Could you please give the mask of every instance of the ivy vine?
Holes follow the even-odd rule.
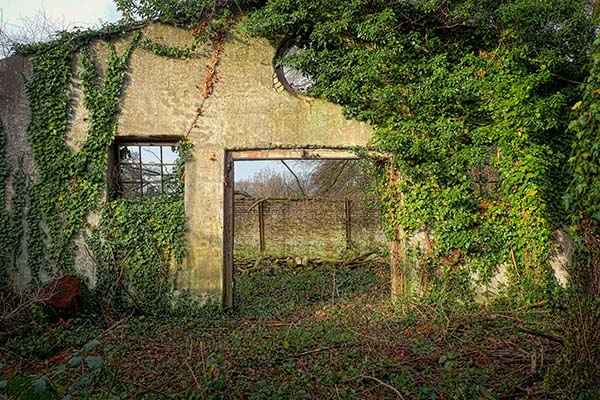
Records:
[[[113,143],[120,109],[119,102],[130,55],[137,45],[160,56],[179,59],[190,57],[206,37],[208,30],[196,29],[194,44],[184,47],[176,47],[160,44],[142,36],[139,24],[125,25],[121,24],[95,32],[88,31],[63,34],[58,40],[45,44],[22,46],[19,51],[32,57],[31,77],[26,83],[26,93],[30,101],[32,116],[28,131],[36,172],[35,181],[26,176],[22,167],[22,155],[12,183],[14,189],[10,209],[4,208],[0,218],[8,228],[0,236],[0,255],[3,266],[16,265],[22,240],[26,236],[27,260],[34,284],[53,274],[74,274],[75,236],[83,231],[86,243],[97,264],[96,298],[116,311],[133,303],[141,312],[165,312],[169,307],[169,300],[173,287],[173,268],[181,263],[184,252],[183,241],[184,221],[183,188],[184,165],[190,148],[190,143],[183,139],[178,145],[180,157],[175,171],[181,178],[174,192],[150,199],[114,199],[98,211],[99,198],[105,186],[107,148]],[[69,84],[73,74],[72,67],[78,53],[82,68],[83,102],[88,114],[87,136],[79,151],[71,151],[65,141],[70,125],[69,115],[72,101],[69,91]],[[101,80],[95,63],[91,59],[89,48],[93,41],[103,42],[109,51]],[[117,54],[112,38],[129,35],[129,42],[121,54]],[[10,174],[5,158],[0,157],[0,177],[5,184]],[[102,218],[97,226],[86,224],[90,212],[99,212]],[[2,185],[1,198],[6,202],[5,185]],[[4,134],[0,145],[4,146]]]
[[[587,72],[588,50],[593,37],[593,24],[585,9],[585,2],[516,0],[502,3],[488,2],[429,0],[405,2],[361,1],[336,2],[271,0],[250,15],[245,24],[247,32],[277,41],[287,37],[309,45],[306,50],[280,62],[307,72],[315,82],[310,94],[344,105],[345,115],[371,123],[376,128],[370,148],[393,155],[388,163],[377,168],[382,209],[391,240],[420,233],[423,239],[410,275],[420,277],[420,292],[452,291],[452,297],[482,283],[489,282],[499,265],[507,265],[509,298],[530,301],[552,298],[557,286],[550,265],[554,230],[564,224],[566,217],[559,204],[570,176],[564,166],[570,150],[569,109],[579,94],[578,84]],[[491,184],[482,181],[482,176],[496,180]],[[457,283],[448,286],[451,277]]]
[[[0,279],[0,287],[5,287],[10,290],[12,286],[9,278],[19,269],[17,263],[21,253],[22,246],[21,246],[24,230],[25,211],[27,206],[27,190],[28,182],[23,167],[23,159],[22,155],[18,157],[16,170],[11,174],[11,169],[6,160],[5,153],[5,134],[1,122],[0,124],[0,200],[4,206],[0,211],[0,224],[3,228],[0,234],[0,273],[2,276]],[[6,188],[10,180],[13,193],[10,200],[7,195]],[[12,205],[9,210],[8,204]]]
[[[185,161],[189,156],[190,143],[183,139],[178,145],[179,156],[176,173],[179,177],[178,184],[171,193],[149,198],[118,198],[112,201],[103,209],[100,223],[86,235],[86,243],[94,255],[98,266],[96,279],[95,296],[112,310],[117,312],[129,310],[132,304],[142,313],[164,313],[170,311],[176,269],[181,263],[185,253],[183,236],[185,223],[183,195],[184,191],[183,174]]]
[[[39,207],[29,206],[28,225],[30,231],[28,235],[28,251],[31,269],[72,273],[75,248],[73,238],[83,225],[88,215],[94,208],[100,188],[104,184],[106,149],[113,141],[119,109],[118,105],[127,62],[133,48],[139,39],[139,32],[135,32],[122,55],[117,55],[113,44],[107,43],[110,52],[102,85],[100,85],[95,65],[91,62],[85,42],[75,42],[71,36],[65,36],[48,48],[44,53],[33,58],[31,79],[26,83],[26,90],[33,113],[28,132],[38,176],[32,188],[32,199],[39,203]],[[81,50],[81,60],[84,70],[82,77],[84,92],[84,103],[89,113],[87,137],[79,152],[73,152],[67,147],[65,139],[69,126],[69,112],[70,106],[69,85],[73,55],[76,50]],[[42,222],[49,234],[49,245],[42,240]]]
[[[376,170],[383,213],[390,238],[421,232],[425,240],[412,272],[435,291],[453,276],[460,287],[489,281],[501,263],[508,267],[510,297],[534,301],[551,296],[556,286],[549,263],[554,232],[568,220],[559,204],[572,176],[564,166],[576,131],[567,129],[570,106],[579,99],[579,82],[588,74],[589,48],[595,33],[584,1],[554,0],[546,2],[518,0],[503,3],[462,0],[425,0],[394,2],[353,0],[348,2],[271,0],[267,2],[241,1],[242,9],[255,8],[243,24],[248,33],[277,41],[290,37],[310,46],[291,58],[278,61],[306,71],[315,81],[311,94],[343,105],[345,115],[369,122],[376,130],[369,147],[393,156]],[[125,24],[97,33],[66,34],[52,44],[22,48],[34,57],[32,78],[26,86],[33,112],[29,133],[39,177],[30,189],[32,193],[27,219],[30,260],[38,269],[71,271],[74,250],[73,237],[84,224],[103,182],[105,148],[113,139],[121,84],[129,55],[137,40],[147,50],[166,57],[187,58],[197,48],[193,45],[177,49],[134,35],[126,52],[118,56],[111,44],[108,66],[102,86],[85,47],[92,38],[128,33],[136,28]],[[215,26],[224,26],[233,2],[192,1],[182,9],[153,0],[119,0],[119,8],[131,16],[135,13],[172,23],[197,24],[201,15],[215,14]],[[68,127],[70,62],[75,51],[82,51],[85,104],[90,113],[89,137],[79,153],[70,152],[63,141]],[[45,230],[51,239],[46,250]]]
[[[10,171],[5,158],[5,135],[3,123],[0,120],[0,206],[0,226],[7,227],[11,225],[8,209],[5,205],[7,204],[6,191],[6,182],[9,176]],[[6,229],[2,229],[0,232],[0,288],[7,286],[9,276],[8,265],[10,265],[11,243],[11,237],[10,232]]]

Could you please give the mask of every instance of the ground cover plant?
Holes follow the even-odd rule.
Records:
[[[472,1],[468,0],[236,1],[193,1],[119,0],[119,6],[128,15],[194,28],[198,43],[209,40],[214,56],[201,90],[203,102],[208,98],[228,27],[273,41],[294,40],[306,50],[291,59],[274,61],[306,71],[316,83],[308,94],[342,104],[347,116],[369,122],[375,129],[369,148],[392,155],[374,171],[389,239],[399,241],[412,232],[423,232],[423,246],[415,248],[414,263],[404,263],[406,276],[416,278],[395,307],[387,299],[389,277],[385,267],[326,267],[308,271],[270,267],[238,274],[238,309],[229,311],[201,307],[186,293],[174,293],[165,276],[172,258],[183,258],[184,208],[180,197],[153,205],[118,200],[97,211],[98,192],[103,185],[105,149],[113,140],[129,55],[138,46],[164,57],[187,58],[196,49],[161,46],[140,34],[138,23],[126,22],[94,32],[65,33],[52,43],[17,48],[32,59],[32,73],[26,84],[33,112],[28,135],[39,178],[26,177],[21,167],[11,171],[0,156],[0,180],[12,183],[13,193],[0,189],[0,199],[12,207],[0,213],[0,282],[16,271],[16,260],[26,255],[34,287],[43,273],[74,273],[75,237],[83,230],[104,271],[87,315],[54,322],[36,298],[19,299],[2,287],[7,306],[2,318],[2,391],[11,397],[172,398],[206,397],[323,398],[597,398],[600,358],[600,272],[598,164],[599,42],[595,42],[594,2],[563,0]],[[71,61],[77,54],[82,58],[85,107],[90,113],[89,137],[79,153],[70,152],[63,140],[69,126]],[[568,289],[557,286],[550,265],[555,232],[570,225],[576,251]],[[489,282],[501,263],[507,266],[506,296],[485,307],[472,304],[474,286]],[[101,80],[88,48],[98,40],[108,47],[108,71]],[[138,296],[148,302],[131,306],[119,279],[122,275],[139,284]],[[127,215],[146,225],[139,237],[121,232]],[[104,217],[98,226],[88,226],[88,213],[94,209]],[[119,54],[112,42],[126,36],[128,47]],[[138,266],[153,265],[147,279],[137,279],[147,271]],[[141,249],[133,262],[125,263],[133,249]]]
[[[37,305],[31,304],[20,314],[2,321],[3,328],[27,327],[2,338],[0,349],[2,368],[0,379],[1,393],[10,398],[79,398],[102,399],[135,398],[152,399],[175,398],[184,399],[253,398],[276,399],[305,398],[440,399],[573,398],[568,388],[554,386],[543,378],[555,367],[562,348],[562,327],[555,311],[541,303],[523,307],[477,306],[452,302],[408,303],[396,307],[389,302],[389,272],[385,263],[372,262],[361,266],[323,266],[313,269],[271,265],[245,273],[237,270],[236,309],[224,313],[212,306],[175,316],[126,315],[123,319],[109,320],[102,313],[55,321],[48,320]]]

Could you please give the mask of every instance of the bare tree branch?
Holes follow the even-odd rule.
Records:
[[[0,58],[5,58],[13,55],[15,45],[43,42],[50,40],[56,37],[59,32],[68,30],[72,26],[62,18],[54,18],[48,15],[43,7],[35,10],[31,16],[18,18],[20,25],[13,24],[9,22],[4,14],[2,9],[0,9]]]
[[[297,175],[289,166],[284,160],[280,160],[281,162],[288,170],[293,176],[295,179],[298,187],[303,197],[306,197],[306,192],[303,187],[299,178]]]

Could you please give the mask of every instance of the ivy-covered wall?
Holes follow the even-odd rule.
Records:
[[[199,294],[220,295],[222,286],[223,206],[224,153],[229,149],[263,149],[283,147],[349,147],[366,145],[372,132],[366,124],[344,119],[339,106],[317,99],[299,97],[273,90],[273,59],[276,49],[268,40],[247,37],[233,29],[225,36],[208,38],[204,43],[189,31],[164,25],[152,24],[141,29],[113,30],[90,39],[80,36],[64,38],[54,46],[25,49],[29,58],[17,57],[0,61],[0,90],[5,94],[0,113],[1,121],[12,121],[5,125],[7,159],[13,171],[17,171],[21,153],[30,195],[21,220],[26,231],[21,241],[27,248],[19,257],[21,264],[29,264],[35,279],[44,280],[59,274],[75,272],[88,278],[91,284],[106,285],[101,271],[120,275],[119,266],[135,264],[141,274],[154,270],[161,276],[176,277],[175,286]],[[191,148],[185,169],[185,240],[185,257],[178,269],[169,274],[159,271],[162,267],[136,251],[116,253],[106,234],[123,236],[122,248],[157,247],[164,250],[155,256],[170,262],[182,257],[176,245],[177,230],[165,231],[164,226],[178,226],[158,223],[150,216],[141,213],[143,208],[163,207],[156,203],[136,208],[126,201],[108,201],[106,160],[110,144],[119,137],[131,139],[164,138],[186,139]],[[158,296],[163,292],[155,286],[137,289],[136,298]],[[128,233],[143,230],[153,241],[140,243]],[[25,87],[21,79],[16,86],[7,74],[32,76]],[[178,215],[176,204],[157,213],[168,218]],[[119,259],[114,270],[108,265],[111,256]],[[27,95],[32,112],[27,108]]]
[[[40,281],[65,273],[78,273],[105,293],[113,293],[123,274],[130,273],[129,281],[145,283],[128,289],[126,296],[150,302],[155,310],[166,306],[152,301],[175,289],[187,289],[196,294],[217,296],[222,292],[224,159],[226,150],[317,147],[349,148],[368,145],[374,131],[367,124],[344,118],[340,106],[319,99],[293,95],[273,88],[274,41],[242,35],[238,26],[208,34],[158,24],[107,27],[104,31],[67,34],[53,43],[19,49],[28,57],[18,56],[0,61],[0,116],[5,130],[6,189],[4,197],[10,211],[5,216],[10,227],[2,241],[9,262],[8,270],[19,285]],[[109,199],[107,158],[111,145],[118,138],[142,140],[165,138],[181,140],[189,153],[185,163],[185,191],[168,199],[146,202]],[[415,192],[392,169],[382,174],[384,209],[398,213],[397,218],[418,231],[419,211],[403,207],[399,198],[428,209],[437,209],[443,199],[430,198],[427,184]],[[487,249],[485,276],[462,274],[461,279],[477,276],[482,282],[494,275],[500,264],[519,276],[520,256],[509,247],[502,254],[491,250],[482,235],[480,245]],[[523,246],[531,244],[545,261],[549,259],[553,232],[546,223],[535,243],[517,234]],[[445,223],[444,215],[432,214],[450,236],[462,231],[461,246],[469,246],[470,225],[454,227]],[[485,216],[485,234],[492,237],[515,234],[505,225]],[[449,268],[464,261],[464,255],[449,248],[438,260]],[[414,245],[418,260],[428,259],[431,239],[424,234],[419,247]],[[478,147],[478,167],[483,164],[490,145],[487,141]],[[413,159],[410,166],[402,164],[408,176],[427,164]],[[459,176],[466,192],[472,193],[471,179],[465,174]],[[393,152],[408,157],[411,150],[399,142]],[[557,256],[554,269],[562,267],[568,260]],[[443,206],[454,212],[458,210],[449,199]],[[468,77],[472,80],[487,76],[476,71]],[[480,52],[477,62],[489,60],[486,52]],[[468,145],[462,159],[470,167]],[[532,189],[524,194],[534,198],[538,192]],[[507,214],[493,215],[505,221]],[[526,232],[532,226],[523,222]]]
[[[2,219],[1,250],[6,272],[4,281],[8,283],[14,283],[18,286],[25,286],[31,279],[23,251],[24,217],[24,201],[25,189],[24,174],[33,175],[33,164],[31,156],[31,147],[27,138],[27,128],[32,117],[24,87],[26,78],[30,75],[30,62],[28,58],[21,56],[14,56],[4,60],[0,60],[0,123],[3,129],[3,148],[0,153],[4,166],[4,203],[7,207],[6,212],[6,219]]]

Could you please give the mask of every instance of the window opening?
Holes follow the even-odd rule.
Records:
[[[116,176],[115,182],[117,194],[127,197],[147,197],[175,192],[178,182],[178,178],[176,174],[176,169],[179,158],[176,143],[169,142],[147,143],[117,143],[116,156],[117,167],[115,172]]]
[[[285,65],[285,59],[299,55],[307,49],[308,45],[304,44],[298,44],[292,41],[286,41],[279,47],[274,61],[279,64],[276,68],[276,73],[279,81],[282,83],[286,90],[293,94],[301,93],[306,95],[314,85],[314,81],[312,77],[303,71],[289,65]]]

